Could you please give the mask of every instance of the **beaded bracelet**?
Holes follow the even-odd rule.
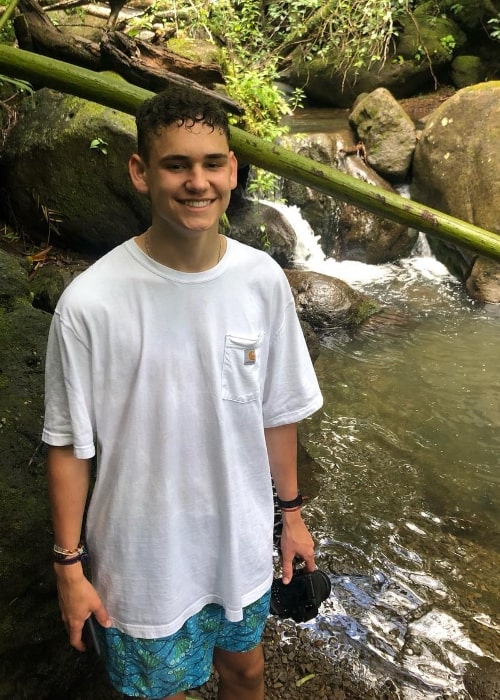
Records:
[[[69,565],[83,561],[88,558],[88,553],[84,545],[80,543],[78,547],[72,550],[62,548],[55,544],[53,548],[53,562],[63,565]]]
[[[285,501],[281,499],[277,496],[277,503],[279,507],[283,510],[293,510],[297,509],[301,507],[303,503],[303,498],[299,490],[296,498],[289,501]]]

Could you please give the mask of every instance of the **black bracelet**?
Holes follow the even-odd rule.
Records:
[[[281,500],[277,495],[277,500],[278,506],[282,509],[289,509],[296,508],[300,507],[303,503],[303,498],[299,490],[297,497],[293,500],[287,501]]]

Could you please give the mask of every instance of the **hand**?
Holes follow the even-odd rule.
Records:
[[[82,640],[82,629],[87,618],[92,614],[103,627],[110,627],[112,623],[99,595],[88,579],[84,575],[81,565],[77,564],[67,566],[55,564],[59,602],[62,618],[68,633],[71,646],[82,652],[87,650]]]
[[[314,551],[314,542],[302,518],[301,510],[287,512],[282,510],[282,515],[283,525],[281,539],[282,571],[283,584],[288,584],[291,580],[293,576],[293,561],[295,557],[301,558],[305,563],[305,569],[311,572],[315,570]]]

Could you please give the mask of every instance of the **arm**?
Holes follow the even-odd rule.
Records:
[[[294,500],[298,492],[297,469],[297,423],[277,427],[265,429],[266,442],[271,471],[278,495],[281,500]],[[292,563],[295,556],[300,557],[305,561],[306,569],[311,572],[315,569],[314,556],[314,544],[311,536],[304,522],[300,508],[289,512],[282,510],[283,528],[281,539],[283,582],[288,584],[293,574],[293,568]]]
[[[90,464],[88,460],[79,459],[74,456],[72,446],[49,447],[48,469],[49,492],[51,503],[55,543],[64,549],[74,550],[80,542],[84,511],[89,485]],[[81,561],[70,565],[54,564],[62,618],[68,631],[71,645],[82,652],[86,649],[81,639],[83,624],[93,612],[101,625],[110,626],[109,617],[98,594],[84,574]]]

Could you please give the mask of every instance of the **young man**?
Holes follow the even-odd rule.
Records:
[[[73,647],[83,651],[82,625],[92,613],[97,621],[100,644],[113,685],[129,697],[184,698],[184,691],[207,681],[213,664],[219,673],[220,700],[262,700],[264,696],[262,632],[269,609],[273,545],[272,476],[283,508],[282,561],[284,582],[291,580],[293,557],[302,557],[308,570],[314,570],[313,541],[301,517],[296,470],[296,423],[321,407],[322,399],[297,318],[289,285],[277,264],[268,255],[220,235],[218,226],[237,180],[237,162],[229,147],[227,117],[217,102],[173,89],[146,101],[137,114],[138,152],[130,157],[129,170],[134,187],[151,199],[152,223],[147,232],[118,246],[76,279],[64,293],[54,315],[48,346],[44,440],[49,446],[49,481],[55,537],[54,558],[62,616]],[[86,519],[86,540],[90,555],[91,583],[82,570],[81,529],[89,485],[89,461],[97,453],[97,475]]]

